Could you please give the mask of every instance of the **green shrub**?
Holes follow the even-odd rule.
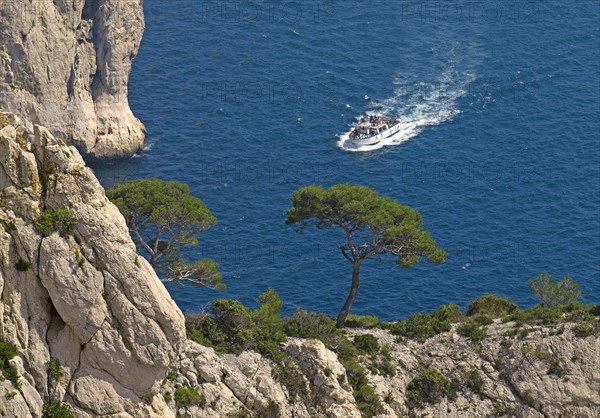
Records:
[[[43,411],[43,418],[76,418],[72,411],[69,405],[63,402],[59,401],[54,401],[45,405]]]
[[[450,381],[443,376],[439,371],[428,367],[411,380],[407,386],[407,399],[412,406],[422,406],[425,404],[435,404],[440,402],[442,398],[449,394],[451,387]]]
[[[283,330],[283,324],[279,312],[283,305],[275,289],[269,288],[266,292],[260,295],[257,300],[259,307],[250,314],[255,328],[254,333],[256,341],[254,347],[258,352],[274,361],[280,361],[283,357],[283,353],[280,347],[280,343],[284,341],[286,336]]]
[[[590,320],[588,321],[584,321],[580,322],[573,326],[572,330],[575,336],[582,338],[597,334],[600,329],[600,322],[597,320]]]
[[[34,220],[34,224],[39,231],[45,236],[48,236],[55,232],[59,232],[61,236],[65,237],[73,234],[77,221],[74,212],[70,210],[61,210],[50,209],[42,212],[42,213],[38,218]]]
[[[530,324],[532,325],[536,324],[547,325],[559,323],[563,318],[563,313],[558,309],[550,308],[539,304],[538,306],[524,310],[515,312],[505,318],[505,320],[511,320],[516,322],[520,326],[524,324]]]
[[[399,320],[398,322],[390,324],[382,324],[382,327],[389,329],[393,334],[423,342],[432,337],[443,332],[448,332],[451,328],[451,323],[459,319],[464,316],[457,305],[452,304],[444,305],[434,311],[430,315],[422,313],[416,313],[410,316],[408,320]]]
[[[559,307],[580,302],[582,294],[579,288],[579,284],[569,276],[565,276],[563,280],[556,282],[554,278],[549,273],[541,273],[534,279],[529,279],[529,284],[535,296],[546,306],[553,308]]]
[[[173,397],[171,392],[170,391],[166,391],[163,396],[165,400],[167,403],[171,401],[172,401]]]
[[[6,221],[4,220],[0,220],[0,223],[5,231],[5,232],[10,234],[12,232],[16,230],[16,226],[14,221],[10,220]]]
[[[473,321],[479,325],[484,326],[490,325],[494,323],[493,319],[486,315],[478,315],[474,317],[473,316],[472,321]]]
[[[49,361],[46,364],[47,371],[49,375],[57,381],[61,379],[62,375],[60,362],[57,358],[51,357]]]
[[[483,380],[479,371],[475,369],[473,369],[466,374],[464,379],[465,385],[475,393],[481,394],[483,390]]]
[[[9,361],[17,355],[17,351],[15,347],[11,344],[0,340],[0,370],[5,378],[11,382],[14,388],[19,389],[21,388],[21,384],[19,376],[17,371],[15,367],[11,365]]]
[[[15,264],[15,268],[19,271],[24,272],[30,269],[31,267],[31,263],[21,258],[19,258],[19,259]]]
[[[363,335],[358,335],[354,337],[354,345],[360,350],[367,353],[372,353],[376,354],[379,350],[379,343],[377,337],[371,334],[361,334]]]
[[[257,299],[259,306],[255,311],[250,311],[239,302],[234,300],[218,299],[213,301],[209,310],[210,314],[187,314],[186,319],[186,327],[188,338],[201,344],[214,347],[218,352],[226,352],[238,354],[245,350],[252,349],[276,362],[281,361],[284,354],[280,347],[280,343],[285,340],[284,325],[278,311],[283,305],[274,289],[269,289]]]
[[[327,344],[339,333],[335,325],[335,320],[323,314],[301,310],[298,310],[292,317],[284,318],[283,322],[285,333],[289,336],[304,338],[312,338],[317,339]]]
[[[218,299],[213,301],[209,311],[213,316],[217,327],[225,335],[225,341],[222,342],[222,347],[226,352],[230,352],[238,354],[245,350],[250,349],[253,343],[254,336],[253,325],[249,310],[238,301],[234,300]]]
[[[479,314],[488,315],[494,317],[499,317],[513,312],[519,309],[517,305],[510,300],[493,294],[485,294],[469,302],[467,313],[468,316]]]
[[[363,385],[357,388],[353,393],[356,400],[358,409],[359,409],[364,417],[374,417],[380,414],[383,410],[379,397],[371,385]]]
[[[379,318],[373,315],[361,315],[349,314],[346,320],[346,326],[350,328],[375,328],[379,323]]]
[[[213,318],[211,318],[207,313],[197,313],[199,314],[188,313],[185,318],[186,332],[189,339],[203,345],[214,347],[217,352],[227,352],[222,347],[226,339],[225,335],[219,328]]]
[[[567,374],[567,370],[561,365],[561,361],[559,357],[554,356],[551,360],[550,359],[549,366],[547,372],[547,374],[556,376],[561,377],[565,376]]]
[[[391,390],[388,390],[385,395],[383,401],[387,404],[391,404],[394,400],[394,398]]]
[[[457,333],[465,337],[469,338],[474,342],[481,341],[487,337],[487,331],[479,325],[474,321],[470,320],[461,324],[457,328]]]
[[[191,387],[185,388],[177,388],[175,391],[174,397],[177,407],[186,407],[195,405],[203,408],[206,404],[206,399],[204,394],[198,392],[197,388]]]

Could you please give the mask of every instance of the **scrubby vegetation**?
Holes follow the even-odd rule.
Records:
[[[382,412],[382,401],[369,383],[367,373],[394,376],[398,366],[393,359],[390,347],[383,345],[375,335],[366,332],[349,338],[344,330],[337,329],[335,319],[322,314],[300,310],[290,317],[281,318],[279,311],[283,304],[274,290],[269,289],[257,299],[258,308],[250,310],[237,301],[221,299],[213,301],[207,312],[187,316],[186,322],[188,337],[202,344],[214,347],[218,352],[239,353],[245,350],[254,350],[274,361],[273,376],[288,389],[291,404],[300,399],[309,404],[314,401],[305,378],[293,360],[281,349],[281,343],[288,337],[313,338],[321,341],[329,349],[335,352],[346,371],[346,375],[336,376],[341,385],[349,382],[361,413],[369,418]],[[521,311],[511,300],[494,295],[487,294],[471,301],[466,315],[456,304],[444,305],[429,314],[417,313],[404,320],[391,323],[380,323],[376,317],[350,315],[347,323],[360,328],[383,328],[398,336],[398,340],[413,339],[421,342],[455,327],[457,333],[467,338],[481,348],[480,342],[487,337],[487,327],[496,321],[513,322],[515,326],[505,334],[502,347],[511,347],[511,335],[525,337],[531,328],[520,328],[524,325],[554,325],[568,322],[576,324],[570,328],[576,336],[581,337],[598,334],[600,307],[574,303],[553,308],[541,305]],[[484,381],[478,370],[463,371],[451,378],[443,376],[440,372],[425,365],[422,371],[407,386],[407,397],[412,408],[421,407],[427,403],[435,403],[444,397],[453,397],[460,388],[467,388],[475,393],[482,393]],[[563,360],[545,358],[548,374],[562,376],[567,372]],[[553,329],[554,336],[566,331],[566,326]],[[322,372],[329,377],[333,371],[327,368]],[[385,402],[392,402],[387,396]]]
[[[377,316],[371,315],[361,315],[349,314],[346,320],[346,326],[350,328],[373,328],[378,326],[380,322]]]
[[[19,260],[15,263],[15,267],[17,270],[18,271],[24,272],[30,269],[31,267],[31,263],[28,261],[21,258],[19,258]]]
[[[199,392],[196,388],[192,387],[187,387],[185,388],[178,388],[175,390],[174,399],[178,407],[186,407],[195,405],[203,408],[206,404],[206,400],[205,395]]]
[[[508,299],[492,294],[485,294],[471,301],[468,306],[467,315],[471,316],[474,315],[487,315],[493,317],[500,317],[518,310],[517,305]]]
[[[530,286],[535,296],[540,300],[543,305],[553,308],[574,304],[580,302],[582,294],[579,288],[579,284],[573,280],[570,276],[566,276],[563,280],[556,282],[554,278],[549,273],[541,273],[534,279],[529,280]]]
[[[47,369],[49,376],[50,376],[57,381],[61,379],[62,377],[61,366],[60,361],[56,358],[52,357],[46,364]]]
[[[58,232],[61,236],[65,237],[73,234],[77,221],[74,212],[70,210],[54,209],[49,209],[42,212],[42,213],[38,218],[34,220],[34,224],[38,231],[45,236],[50,236],[53,232]]]
[[[383,323],[382,327],[390,330],[390,332],[401,337],[413,339],[422,342],[440,333],[450,331],[452,323],[461,320],[464,316],[457,304],[451,304],[449,305],[444,305],[430,314],[416,313],[410,316],[408,320],[400,320],[394,323]]]
[[[54,401],[44,406],[43,414],[43,418],[76,418],[68,404],[58,401]]]
[[[9,361],[17,355],[17,351],[15,347],[11,344],[0,340],[0,371],[4,379],[9,380],[12,384],[14,388],[19,389],[21,388],[21,383],[17,371],[15,367],[11,365]]]
[[[448,396],[451,392],[452,387],[450,381],[437,370],[430,368],[426,368],[410,381],[407,387],[407,399],[410,405],[414,407],[420,407],[426,404],[432,404],[439,403],[443,397]]]
[[[348,381],[352,387],[359,407],[365,416],[373,416],[381,411],[381,404],[378,396],[368,382],[365,368],[357,360],[358,356],[372,356],[377,362],[376,368],[395,370],[386,357],[374,336],[362,337],[353,343],[336,326],[335,320],[325,315],[306,311],[298,311],[291,317],[281,318],[279,313],[282,303],[274,289],[269,289],[258,298],[259,307],[253,312],[237,301],[220,299],[213,301],[207,313],[188,315],[186,322],[188,337],[196,342],[214,347],[219,352],[239,353],[250,348],[275,361],[274,377],[287,387],[293,402],[299,397],[305,399],[310,395],[303,376],[290,357],[281,350],[280,344],[287,337],[315,338],[323,342],[325,346],[335,352],[347,371]]]

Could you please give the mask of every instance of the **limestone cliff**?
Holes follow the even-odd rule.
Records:
[[[83,153],[98,157],[130,155],[142,147],[145,136],[144,125],[132,114],[128,102],[128,81],[133,59],[138,51],[144,28],[144,20],[141,0],[0,0],[0,109],[7,110],[33,122],[44,126],[55,136],[76,147]]]
[[[0,282],[2,318],[0,322],[0,340],[14,344],[19,354],[13,361],[21,374],[22,389],[9,399],[2,396],[2,410],[10,416],[25,416],[23,408],[34,416],[40,416],[43,404],[53,400],[65,401],[75,406],[81,415],[114,414],[126,412],[133,416],[162,416],[165,404],[154,400],[159,385],[185,337],[183,316],[150,266],[136,251],[122,216],[105,196],[102,188],[75,148],[67,146],[42,127],[27,125],[11,114],[0,113],[0,221]],[[42,213],[52,210],[71,210],[77,220],[72,234],[43,233],[33,223]],[[50,378],[46,365],[51,358],[59,360],[61,377]]]

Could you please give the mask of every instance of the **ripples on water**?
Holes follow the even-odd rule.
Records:
[[[597,4],[588,0],[565,6],[562,1],[502,3],[458,1],[467,15],[462,21],[418,13],[419,2],[349,1],[321,10],[318,3],[303,4],[300,16],[278,2],[273,17],[221,15],[206,5],[225,4],[178,0],[178,8],[158,0],[144,1],[147,27],[130,83],[130,102],[135,113],[145,122],[150,136],[144,157],[94,167],[105,186],[130,178],[160,177],[189,183],[194,194],[202,198],[219,220],[219,225],[201,236],[201,246],[189,252],[190,257],[209,256],[219,260],[229,291],[220,294],[188,283],[167,283],[170,292],[183,310],[198,310],[215,297],[237,298],[250,305],[269,285],[275,288],[286,303],[286,313],[300,307],[335,314],[344,301],[350,280],[350,267],[336,248],[343,238],[338,231],[307,231],[300,236],[284,224],[290,196],[298,187],[313,183],[329,186],[341,182],[365,184],[419,210],[438,244],[450,252],[447,262],[437,267],[424,262],[408,270],[396,268],[392,259],[370,260],[363,265],[361,288],[353,311],[393,319],[450,302],[465,303],[486,291],[508,296],[524,306],[534,304],[526,280],[545,270],[557,277],[569,274],[580,281],[590,303],[600,301],[598,68],[599,52]],[[391,145],[365,153],[344,153],[338,138],[361,115],[380,111],[401,117],[406,125],[405,134]],[[503,8],[500,16],[494,18],[493,5]]]

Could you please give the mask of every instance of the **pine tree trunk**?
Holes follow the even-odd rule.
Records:
[[[346,319],[355,300],[357,293],[359,285],[359,278],[360,260],[355,260],[353,263],[352,282],[350,291],[347,299],[337,318],[336,325],[337,328],[344,328],[346,321]]]

